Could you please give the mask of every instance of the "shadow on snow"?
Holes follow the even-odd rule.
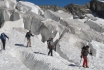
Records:
[[[15,44],[15,46],[18,46],[25,47],[24,44]]]
[[[39,52],[34,52],[35,54],[39,54],[46,55],[46,54]]]

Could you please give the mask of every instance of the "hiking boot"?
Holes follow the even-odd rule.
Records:
[[[85,66],[82,67],[87,68]]]
[[[86,68],[89,68],[87,65]]]

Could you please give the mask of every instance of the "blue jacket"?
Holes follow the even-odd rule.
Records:
[[[2,33],[0,37],[2,41],[3,40],[6,40],[6,38],[10,38],[4,33]]]

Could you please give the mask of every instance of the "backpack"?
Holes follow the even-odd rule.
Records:
[[[47,40],[48,49],[54,48],[51,46],[51,40]]]
[[[86,49],[85,45],[84,47],[83,45],[82,50]]]
[[[25,36],[25,37],[30,38],[30,33],[28,31]]]
[[[47,43],[49,49],[50,44],[50,40],[47,40]]]
[[[3,32],[0,37],[2,40],[5,40],[6,38],[5,34]]]

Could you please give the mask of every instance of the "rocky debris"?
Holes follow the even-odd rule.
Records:
[[[104,18],[104,3],[99,1],[94,0],[96,1],[91,1],[90,4],[90,8],[92,12],[97,13],[95,14],[102,18]]]
[[[69,11],[74,15],[76,15],[80,18],[84,18],[83,15],[85,14],[92,13],[90,9],[89,8],[89,3],[85,5],[80,6],[82,5],[70,4],[66,6],[65,7],[66,10]]]
[[[85,14],[92,13],[92,14],[95,13],[94,16],[98,16],[102,18],[104,18],[104,8],[103,10],[104,6],[104,3],[96,0],[93,0],[88,3],[84,5],[68,4],[70,5],[65,6],[65,9],[69,12],[70,12],[74,15],[80,16],[79,17],[79,18],[83,18],[85,17],[81,17]]]
[[[62,8],[63,7],[59,7],[56,5],[52,6],[48,5],[44,6],[40,6],[40,7],[43,11],[50,10],[55,11],[62,10],[66,12],[67,12],[66,9]]]
[[[62,8],[63,7],[59,7],[55,5],[56,6],[50,6],[48,5],[44,6],[40,6],[41,9],[45,11],[46,10],[52,10],[53,11],[62,10],[66,12],[72,13],[74,16],[79,16],[77,17],[82,19],[86,16],[83,15],[88,14],[93,14],[95,15],[93,16],[98,16],[102,18],[104,18],[104,8],[103,10],[104,6],[104,3],[96,0],[91,0],[90,2],[84,5],[70,4]],[[96,14],[94,14],[94,13],[95,13]]]

